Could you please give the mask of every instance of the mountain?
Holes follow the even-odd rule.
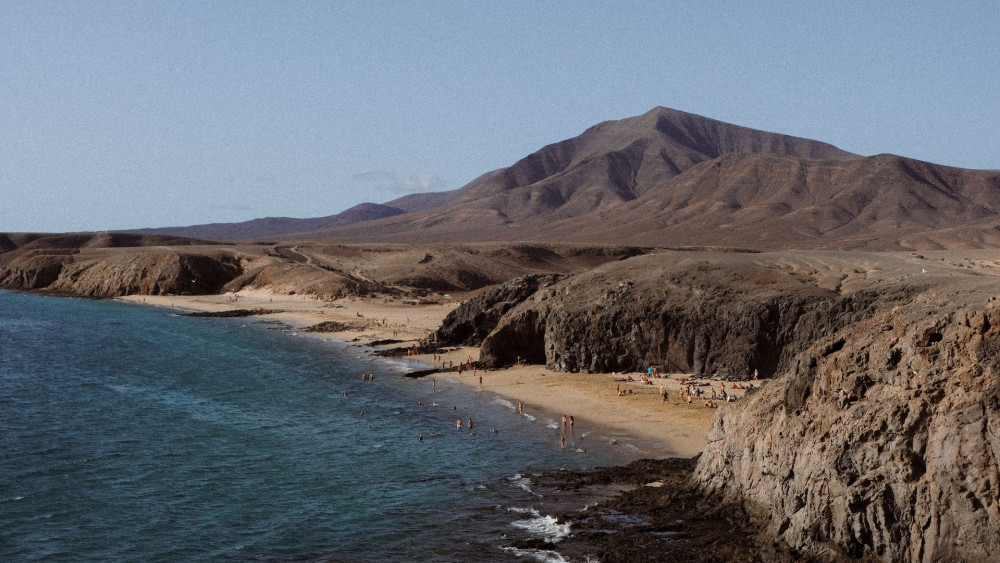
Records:
[[[729,246],[767,249],[784,248],[812,248],[888,250],[917,248],[926,249],[984,247],[1000,245],[1000,173],[942,166],[888,154],[848,160],[814,160],[774,154],[729,154],[699,165],[632,200],[605,212],[582,215],[574,221],[564,220],[527,232],[532,236],[574,240],[613,240],[627,244],[654,244],[660,246]]]
[[[487,173],[455,191],[407,195],[384,205],[364,204],[335,216],[316,219],[262,219],[241,224],[146,230],[140,232],[214,239],[276,238],[363,242],[417,243],[491,241],[602,243],[654,246],[724,246],[764,249],[814,248],[875,250],[985,247],[1000,244],[1000,172],[948,167],[887,154],[864,157],[818,141],[756,130],[658,106],[644,115],[597,124],[576,137],[549,145],[504,168]]]
[[[954,168],[887,154],[863,157],[820,142],[745,128],[666,108],[657,108],[641,116],[596,125],[577,137],[547,146],[507,168],[493,172],[448,195],[450,203],[377,221],[310,233],[304,236],[345,241],[426,242],[457,240],[556,241],[664,246],[722,246],[761,249],[796,248],[862,249],[875,250],[985,247],[1000,244],[1000,172]]]
[[[302,219],[282,217],[270,217],[235,223],[217,223],[180,227],[149,228],[128,230],[129,233],[176,236],[213,240],[246,240],[271,238],[282,235],[325,229],[383,218],[405,213],[409,210],[388,205],[369,203],[362,203],[335,215],[317,218]]]

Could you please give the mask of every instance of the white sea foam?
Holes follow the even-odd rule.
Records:
[[[510,507],[509,511],[531,515],[531,518],[513,521],[511,525],[520,528],[524,529],[534,535],[542,538],[546,543],[556,543],[570,534],[570,526],[569,522],[560,524],[555,517],[548,515],[541,515],[536,509],[532,508],[524,509],[516,507]]]
[[[536,496],[541,496],[536,493],[530,488],[531,482],[527,477],[525,477],[519,473],[507,478],[509,481],[518,487]]]
[[[509,401],[499,397],[495,397],[497,398],[492,399],[491,403],[499,405],[504,406],[512,410],[516,410],[516,405]]]
[[[504,547],[503,550],[510,553],[519,558],[531,558],[544,563],[569,563],[569,560],[556,551],[549,550],[529,549],[521,549],[513,547]]]
[[[537,420],[537,418],[531,415],[527,414],[523,414],[524,417],[532,422]]]

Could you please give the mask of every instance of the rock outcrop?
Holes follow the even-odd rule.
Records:
[[[720,412],[697,470],[697,482],[707,494],[742,500],[779,540],[805,554],[831,561],[863,557],[887,561],[992,561],[1000,554],[1000,372],[1000,305],[990,297],[996,285],[992,280],[983,280],[984,287],[954,304],[955,292],[918,292],[905,306],[888,304],[867,319],[832,332],[798,356],[793,366],[762,393],[756,393],[740,408]]]
[[[542,287],[547,287],[566,276],[556,275],[529,275],[498,285],[463,303],[448,314],[434,336],[434,341],[441,345],[478,346],[497,326],[503,316],[509,311],[533,295]]]
[[[719,255],[673,253],[641,257],[613,264],[545,286],[506,313],[483,343],[480,363],[490,366],[509,364],[518,356],[556,370],[622,371],[657,366],[663,370],[741,378],[756,369],[773,381],[719,412],[692,481],[705,496],[740,505],[773,540],[772,557],[785,560],[992,561],[1000,554],[1000,315],[995,257],[930,260],[918,254]]]
[[[47,288],[57,280],[65,263],[70,260],[67,256],[49,253],[41,254],[32,252],[21,255],[6,268],[0,270],[0,288],[14,289],[35,290]]]
[[[175,252],[120,252],[97,258],[81,259],[70,251],[63,254],[46,251],[40,254],[26,253],[16,258],[0,272],[0,287],[11,289],[45,290],[60,293],[91,297],[112,297],[134,294],[153,295],[175,293],[205,294],[217,292],[222,286],[240,273],[241,267],[237,259],[225,255],[211,256],[199,254]]]
[[[645,256],[605,265],[545,287],[506,314],[483,342],[480,360],[486,366],[512,365],[518,357],[561,371],[641,371],[652,365],[663,371],[725,376],[731,379],[747,379],[755,369],[764,377],[786,370],[793,358],[829,329],[849,323],[863,314],[874,296],[858,294],[847,299],[834,290],[821,287],[806,273],[766,263],[755,255],[684,252]]]

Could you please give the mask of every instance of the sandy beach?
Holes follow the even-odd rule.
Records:
[[[690,406],[682,396],[684,374],[673,374],[642,383],[643,374],[556,373],[541,365],[520,365],[500,370],[465,369],[461,374],[448,370],[435,376],[492,392],[505,397],[515,404],[521,401],[525,414],[540,410],[555,416],[573,416],[577,430],[596,427],[632,436],[650,444],[658,455],[693,456],[703,451],[707,443],[707,436],[717,409],[704,406],[705,400],[695,401]],[[385,298],[354,298],[326,301],[306,296],[273,294],[266,291],[252,291],[235,294],[192,296],[131,296],[119,298],[124,301],[203,312],[221,312],[235,310],[262,310],[255,318],[280,322],[299,329],[330,321],[350,325],[346,330],[317,333],[321,336],[368,346],[377,346],[388,341],[390,347],[418,347],[421,340],[438,328],[447,314],[459,304],[458,300],[434,304],[413,304]],[[478,359],[478,348],[450,348],[445,354],[414,354],[411,359],[435,367],[454,366]],[[660,393],[661,385],[669,397],[665,403]],[[724,409],[730,406],[722,402],[718,407]]]

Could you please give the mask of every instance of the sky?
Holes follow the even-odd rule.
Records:
[[[598,122],[632,117],[660,105],[743,126],[823,141],[862,155],[889,153],[963,168],[1000,169],[1000,4],[995,1],[817,2],[758,0],[754,2],[426,1],[88,1],[0,0],[0,232],[73,232],[234,222],[263,217],[317,217],[335,214],[361,202],[383,203],[410,193],[457,189],[484,173],[511,164],[546,145],[576,136]]]

